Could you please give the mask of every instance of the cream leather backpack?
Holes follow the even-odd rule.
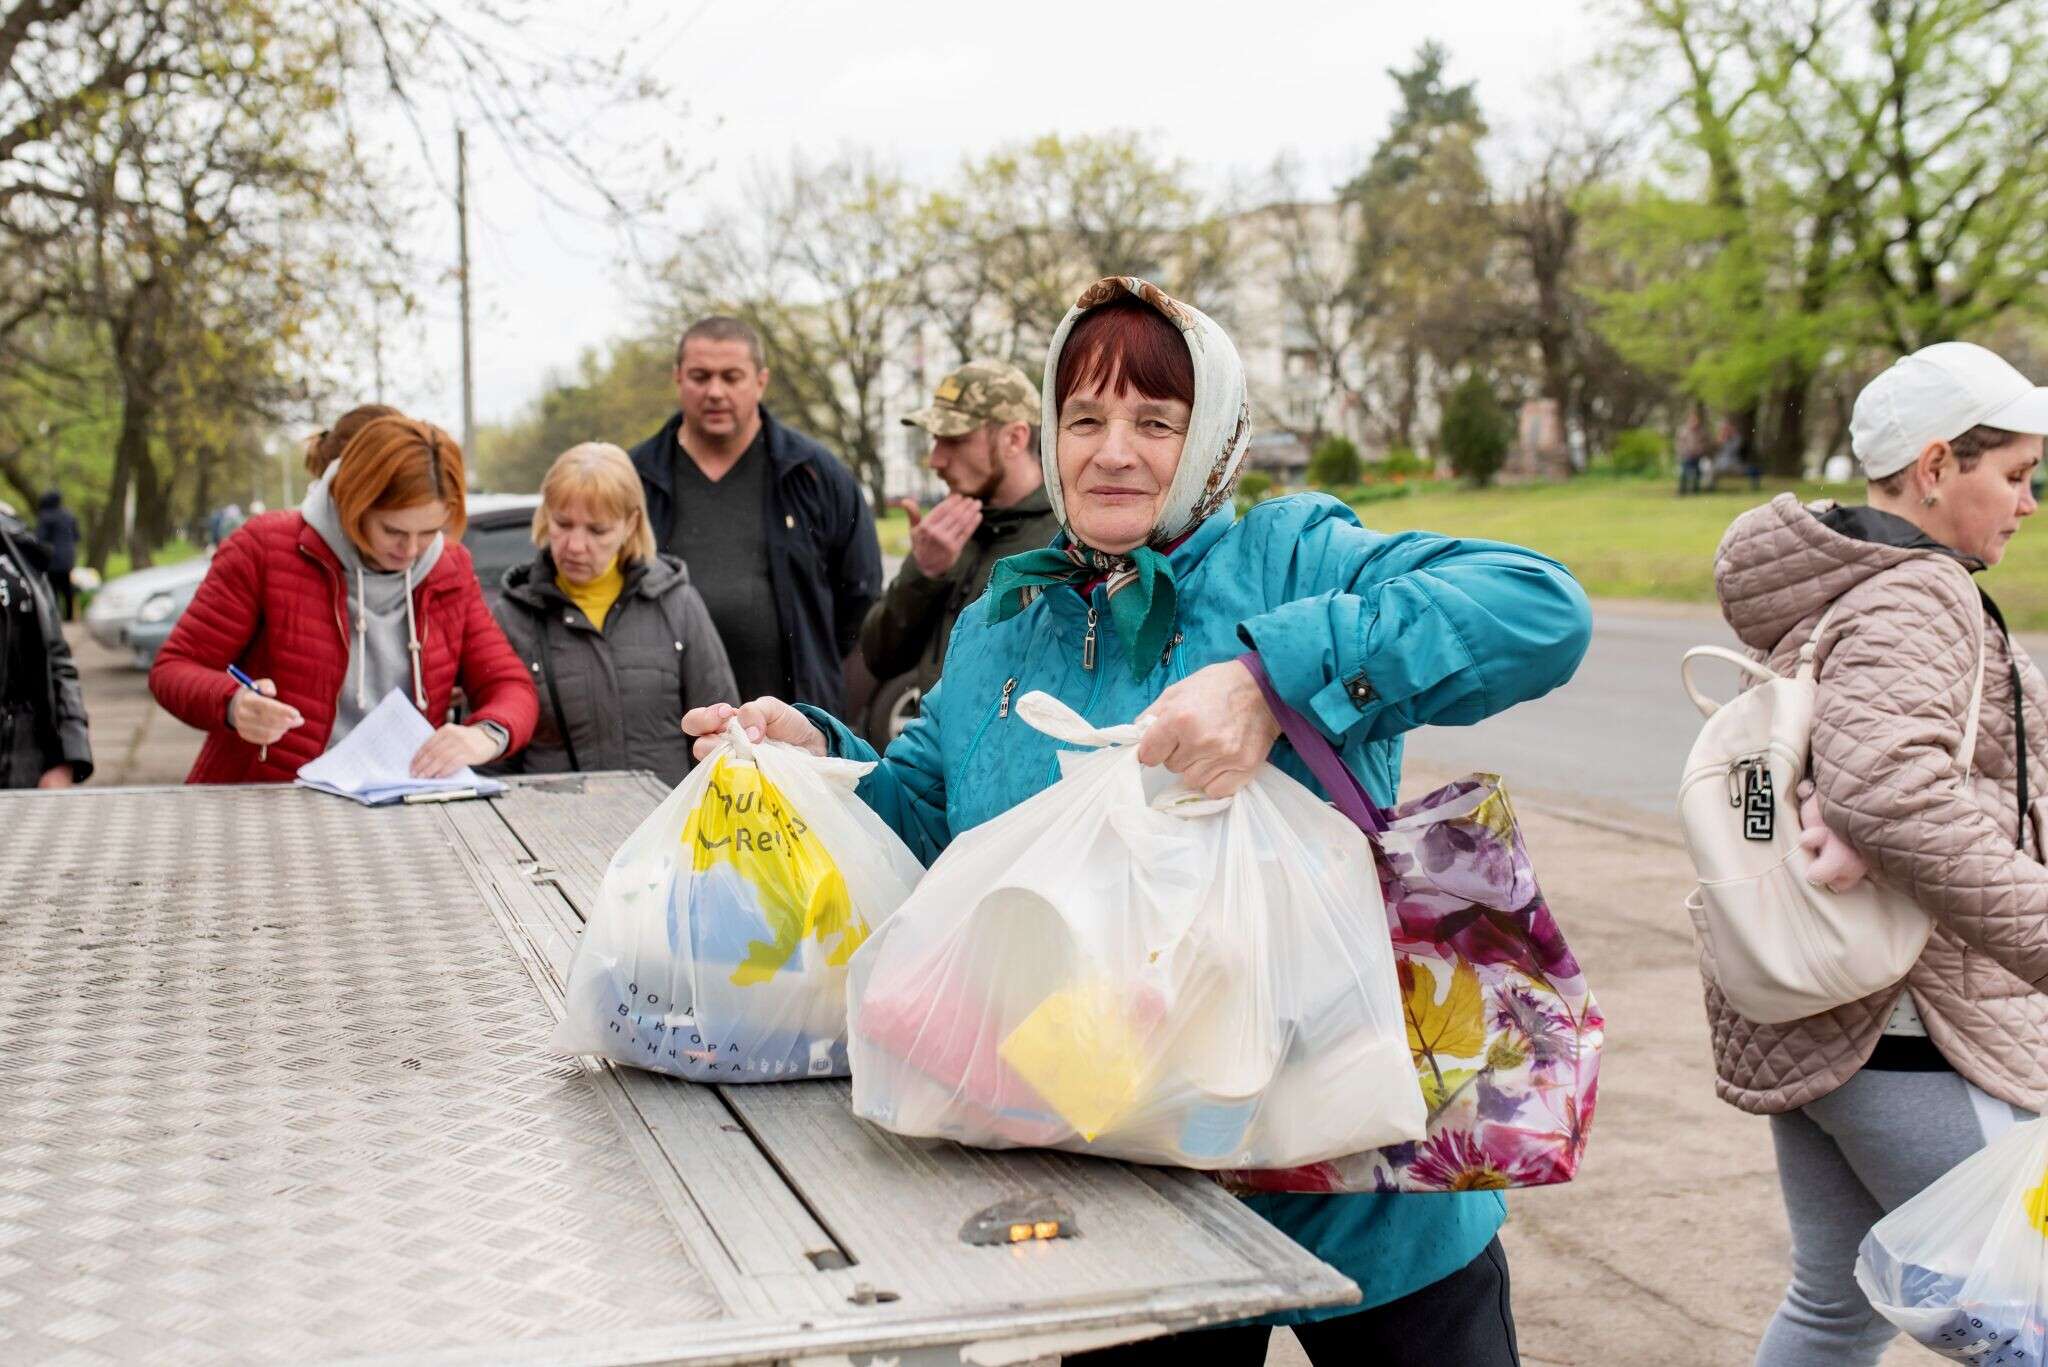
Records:
[[[1700,941],[1703,963],[1735,1011],[1759,1023],[1779,1023],[1817,1015],[1868,996],[1902,980],[1917,961],[1932,931],[1928,915],[1907,895],[1872,878],[1843,894],[1807,882],[1809,857],[1799,843],[1797,784],[1808,774],[1816,685],[1815,648],[1836,612],[1831,606],[1800,651],[1796,673],[1786,677],[1735,651],[1707,645],[1686,652],[1680,671],[1685,688],[1706,719],[1688,757],[1678,795],[1679,818],[1700,882],[1686,903]],[[1703,695],[1693,680],[1694,664],[1707,658],[1729,662],[1758,681],[1734,699],[1720,705]],[[1957,762],[1967,774],[1973,761],[1983,689],[1985,637],[1980,613],[1977,678]]]

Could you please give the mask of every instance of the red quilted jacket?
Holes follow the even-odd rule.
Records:
[[[196,595],[160,651],[150,672],[150,688],[159,703],[185,723],[208,733],[187,783],[286,782],[326,749],[348,664],[347,597],[341,562],[299,512],[281,510],[254,517],[219,548]],[[471,706],[470,722],[495,721],[510,734],[509,753],[525,746],[537,720],[538,696],[525,668],[484,603],[467,549],[450,540],[433,569],[414,589],[428,720],[438,726],[445,718],[458,679]],[[227,727],[226,706],[238,687],[224,670],[232,662],[254,677],[274,679],[280,698],[298,709],[305,721],[269,748],[266,758]]]

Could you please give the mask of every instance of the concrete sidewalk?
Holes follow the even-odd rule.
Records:
[[[1511,1221],[1504,1235],[1511,1257],[1515,1309],[1526,1362],[1577,1367],[1732,1367],[1746,1362],[1785,1285],[1788,1244],[1765,1121],[1739,1113],[1715,1100],[1693,943],[1681,904],[1691,873],[1673,825],[1615,812],[1572,811],[1529,798],[1518,809],[1543,886],[1608,1018],[1609,1030],[1596,1115],[1584,1173],[1569,1186],[1510,1194]],[[196,754],[201,736],[153,706],[143,675],[79,634],[74,643],[87,689],[101,784],[178,783]],[[1406,789],[1418,793],[1451,777],[1419,753],[1409,759]],[[1305,1363],[1290,1334],[1275,1339],[1273,1363]],[[1901,1340],[1886,1363],[1933,1360]]]

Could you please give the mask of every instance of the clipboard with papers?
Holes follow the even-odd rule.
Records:
[[[299,770],[295,784],[374,806],[494,796],[505,791],[505,784],[466,767],[445,779],[414,778],[409,771],[412,758],[434,733],[434,728],[400,689],[394,688],[352,729],[342,742]]]

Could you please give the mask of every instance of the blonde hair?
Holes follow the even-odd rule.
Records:
[[[548,544],[549,510],[578,502],[601,514],[633,523],[619,554],[622,565],[655,558],[657,548],[639,475],[626,451],[609,443],[585,442],[569,449],[557,458],[540,484],[541,504],[535,511],[531,536],[536,547]]]

